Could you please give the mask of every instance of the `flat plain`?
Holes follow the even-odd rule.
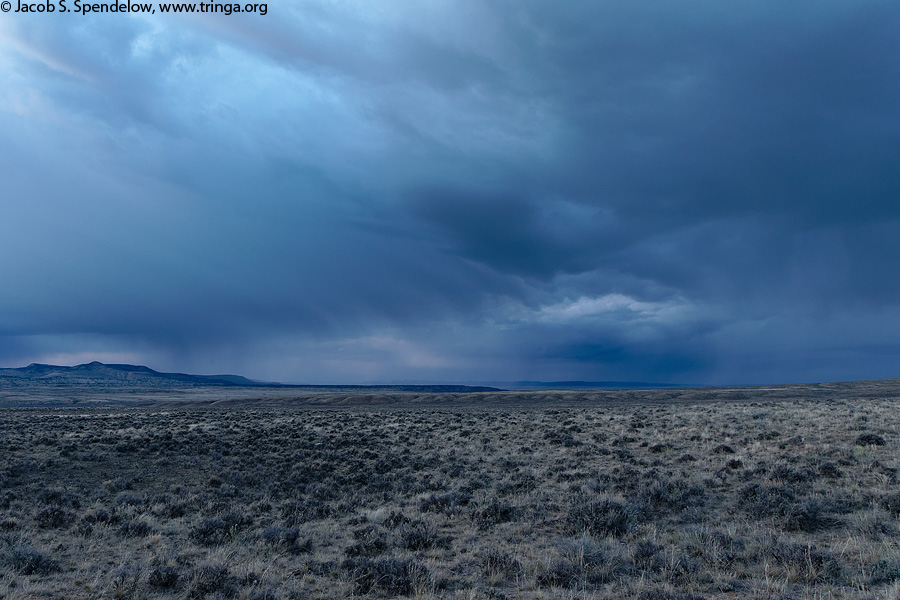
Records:
[[[844,384],[664,390],[450,394],[355,393],[204,389],[121,393],[86,389],[0,390],[0,599],[65,599],[234,598],[248,600],[373,597],[486,599],[633,598],[638,600],[872,598],[900,599],[900,458],[898,452],[900,381],[885,380]]]

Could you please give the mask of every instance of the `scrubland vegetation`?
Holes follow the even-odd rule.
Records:
[[[250,600],[361,597],[457,598],[461,599],[622,598],[669,600],[736,598],[900,598],[900,501],[897,400],[869,398],[653,403],[583,403],[548,407],[521,393],[482,409],[477,403],[419,402],[414,406],[322,408],[244,405],[71,409],[3,409],[0,413],[0,598],[12,600],[44,598],[232,598]]]

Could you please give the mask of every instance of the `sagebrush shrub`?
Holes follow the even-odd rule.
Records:
[[[771,487],[763,486],[757,483],[751,483],[741,489],[738,495],[738,508],[748,514],[757,518],[779,516],[783,516],[793,504],[796,498],[792,491],[786,488],[777,486]]]
[[[521,563],[510,554],[497,549],[491,548],[484,553],[482,557],[482,567],[486,576],[490,577],[495,576],[510,577],[521,571]]]
[[[231,574],[228,568],[224,565],[216,563],[211,563],[199,566],[195,570],[190,585],[189,594],[193,597],[202,597],[208,594],[218,592],[227,596],[234,595],[236,579]]]
[[[886,444],[885,439],[881,436],[871,433],[866,433],[858,436],[855,441],[855,445],[860,446],[882,446]]]
[[[150,572],[147,579],[148,585],[153,588],[160,589],[170,589],[177,586],[180,576],[179,571],[173,567],[164,565],[155,567]]]
[[[419,504],[420,511],[425,512],[439,512],[450,515],[458,513],[461,508],[468,505],[472,497],[471,493],[459,491],[453,491],[438,495],[433,494],[421,500]]]
[[[556,559],[545,569],[538,573],[536,580],[537,585],[543,587],[557,587],[570,588],[575,586],[579,583],[582,574],[582,570],[580,565],[570,560],[562,559]]]
[[[403,547],[412,551],[420,551],[427,550],[438,544],[439,539],[436,529],[429,523],[422,520],[416,520],[402,526],[400,533]]]
[[[3,561],[19,573],[25,575],[48,575],[58,569],[58,564],[45,553],[39,551],[27,544],[10,547],[4,554]]]
[[[395,595],[409,595],[414,591],[414,586],[427,580],[429,573],[425,566],[415,561],[392,558],[377,559],[363,558],[347,558],[341,566],[348,573],[353,584],[355,592],[359,594],[367,594],[373,590]]]
[[[576,533],[587,532],[600,536],[622,536],[629,532],[636,520],[637,510],[632,506],[608,499],[590,499],[575,504],[570,508],[567,519],[570,531]]]
[[[791,506],[786,512],[784,522],[785,530],[790,531],[814,532],[838,527],[842,524],[841,520],[830,515],[824,503],[816,499],[807,499]]]
[[[210,517],[204,519],[191,529],[190,537],[199,544],[205,546],[211,546],[220,545],[229,541],[234,531],[233,526],[221,518],[217,517]]]
[[[125,523],[119,528],[119,532],[126,537],[141,537],[150,535],[154,532],[154,528],[149,523],[136,519]]]
[[[498,524],[515,520],[518,514],[517,509],[507,503],[499,501],[498,499],[494,498],[486,505],[473,511],[473,520],[481,530],[485,530]]]
[[[380,529],[372,525],[355,530],[354,535],[355,543],[348,547],[344,552],[348,557],[375,556],[382,554],[388,549],[388,545]]]
[[[790,569],[805,583],[838,583],[843,579],[844,571],[840,561],[831,553],[817,549],[813,544],[806,545],[780,542],[775,542],[770,549],[770,554],[778,564]]]
[[[39,527],[46,529],[56,529],[65,527],[73,523],[75,519],[75,513],[55,505],[40,510],[35,516],[35,521]]]

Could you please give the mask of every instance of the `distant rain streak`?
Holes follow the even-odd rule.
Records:
[[[17,2],[15,13],[62,13],[73,12],[84,15],[95,13],[145,13],[156,14],[156,10],[152,3],[83,3],[79,0],[74,0],[74,4],[71,10],[66,6],[67,0],[59,0],[59,2],[27,3]],[[263,16],[267,14],[267,4],[250,3],[243,5],[236,3],[213,3],[159,3],[159,9],[161,13],[221,13],[227,15],[245,13],[257,13]],[[7,10],[8,3],[4,3],[4,10]]]

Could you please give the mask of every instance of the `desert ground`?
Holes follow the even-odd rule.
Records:
[[[608,599],[671,600],[742,598],[773,599],[900,598],[900,494],[898,448],[900,383],[886,381],[855,384],[603,392],[499,392],[475,394],[362,394],[200,390],[121,395],[78,390],[0,393],[0,599],[104,599],[229,598],[248,600],[378,597],[481,599]]]

